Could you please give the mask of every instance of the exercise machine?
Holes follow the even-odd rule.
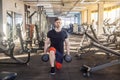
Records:
[[[31,40],[30,38],[24,39],[26,40],[23,40],[21,30],[20,25],[17,25],[17,28],[18,36],[20,40],[21,50],[21,54],[23,52],[27,52],[27,49],[30,49],[33,54],[34,52],[37,53],[37,50],[43,50],[44,42],[42,37],[42,40],[40,40],[39,31],[38,32],[38,27],[39,26],[35,25],[35,29],[36,37],[37,38],[34,42],[35,47],[32,46],[33,42],[31,41],[33,41],[31,37]],[[30,47],[28,47],[28,44],[30,44]],[[30,35],[30,31],[29,33],[30,29],[28,32]],[[30,26],[30,25],[29,24],[29,26]]]
[[[7,53],[7,50],[8,52],[12,52],[13,48],[14,48],[14,44],[12,43],[12,41],[9,40],[8,41],[5,40],[3,40],[3,36],[5,35],[3,33],[0,34],[1,36],[0,37],[1,39],[0,40],[1,40],[1,43],[0,43],[0,53],[4,53],[5,55],[10,56],[11,55],[11,58],[13,58],[11,54]],[[5,71],[0,72],[0,80],[14,80],[16,77],[17,76],[17,73],[14,72],[5,72]],[[9,41],[9,42],[8,42]],[[11,51],[10,51],[11,50]],[[1,62],[0,62],[1,63]]]
[[[83,65],[80,70],[82,71],[84,77],[85,76],[90,76],[90,73],[103,69],[114,65],[120,64],[120,60],[118,59],[112,61],[111,62],[100,65],[93,67],[92,68],[86,65]],[[92,41],[90,45],[99,49],[103,51],[101,52],[104,52],[108,54],[109,55],[111,55],[112,54],[117,56],[120,57],[120,53],[118,52],[113,51],[112,49],[108,48],[102,44],[97,40],[91,36],[86,32],[85,33]],[[85,47],[81,48],[83,49],[87,48]]]
[[[26,49],[22,52],[27,53],[27,59],[23,61],[22,59],[19,59],[15,56],[18,56],[14,54],[15,43],[14,43],[12,39],[7,39],[9,40],[3,40],[0,45],[0,53],[3,53],[11,59],[15,61],[10,61],[12,60],[8,61],[4,61],[2,60],[1,59],[0,64],[27,64],[30,60],[30,55],[31,51],[30,50],[26,48]],[[17,35],[22,36],[20,34]],[[22,38],[19,39],[22,40]],[[22,44],[22,43],[21,42],[21,44]],[[22,45],[22,47],[23,47],[23,46]]]
[[[99,70],[106,68],[111,66],[120,64],[120,60],[118,57],[118,59],[110,61],[110,62],[100,65],[94,67],[90,67],[86,65],[83,65],[80,70],[81,70],[81,71],[83,74],[83,76],[87,77],[85,76],[89,77],[91,75],[89,74]],[[95,46],[95,47],[100,49],[104,51],[105,52],[110,53],[108,54],[113,54],[119,57],[120,57],[120,53],[118,52],[113,51],[113,50],[106,47],[102,45],[95,42],[93,42],[92,45]]]

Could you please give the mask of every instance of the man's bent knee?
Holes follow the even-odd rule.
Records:
[[[54,47],[50,47],[48,51],[50,52],[48,53],[56,53],[56,49]]]

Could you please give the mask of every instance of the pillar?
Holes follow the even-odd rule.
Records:
[[[98,34],[97,32],[98,35],[103,34],[103,22],[104,10],[104,4],[101,2],[102,3],[98,3]]]
[[[88,9],[87,12],[87,23],[90,24],[91,24],[91,9]]]

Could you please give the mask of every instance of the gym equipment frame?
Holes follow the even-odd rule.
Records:
[[[120,59],[118,59],[111,61],[111,62],[100,65],[93,67],[92,68],[86,65],[83,65],[81,68],[81,70],[83,74],[83,76],[88,76],[89,78],[90,74],[91,73],[102,69],[115,65],[120,64]],[[113,51],[113,50],[106,47],[97,43],[93,42],[92,45],[108,53],[115,54],[113,55],[120,56],[120,53]]]
[[[6,62],[1,61],[0,64],[27,64],[30,60],[30,56],[31,50],[30,50],[26,48],[26,49],[22,52],[27,53],[27,59],[24,61],[20,59],[17,59],[14,55],[14,51],[15,43],[11,40],[9,40],[5,43],[7,43],[8,48],[9,49],[5,50],[1,48],[1,52],[0,53],[3,53],[7,56],[14,60],[16,62],[12,62],[8,61],[9,62],[5,61]],[[22,35],[21,34],[17,34],[21,37],[19,37],[20,39],[20,43],[23,39],[22,38]],[[18,30],[20,30],[19,28]],[[22,42],[21,44],[23,44]],[[23,49],[23,46],[22,47]]]

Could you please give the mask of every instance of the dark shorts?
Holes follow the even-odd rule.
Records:
[[[52,51],[56,52],[55,53],[56,58],[56,62],[63,63],[63,53],[61,53],[54,48],[55,47],[50,47],[49,50],[49,52]]]

